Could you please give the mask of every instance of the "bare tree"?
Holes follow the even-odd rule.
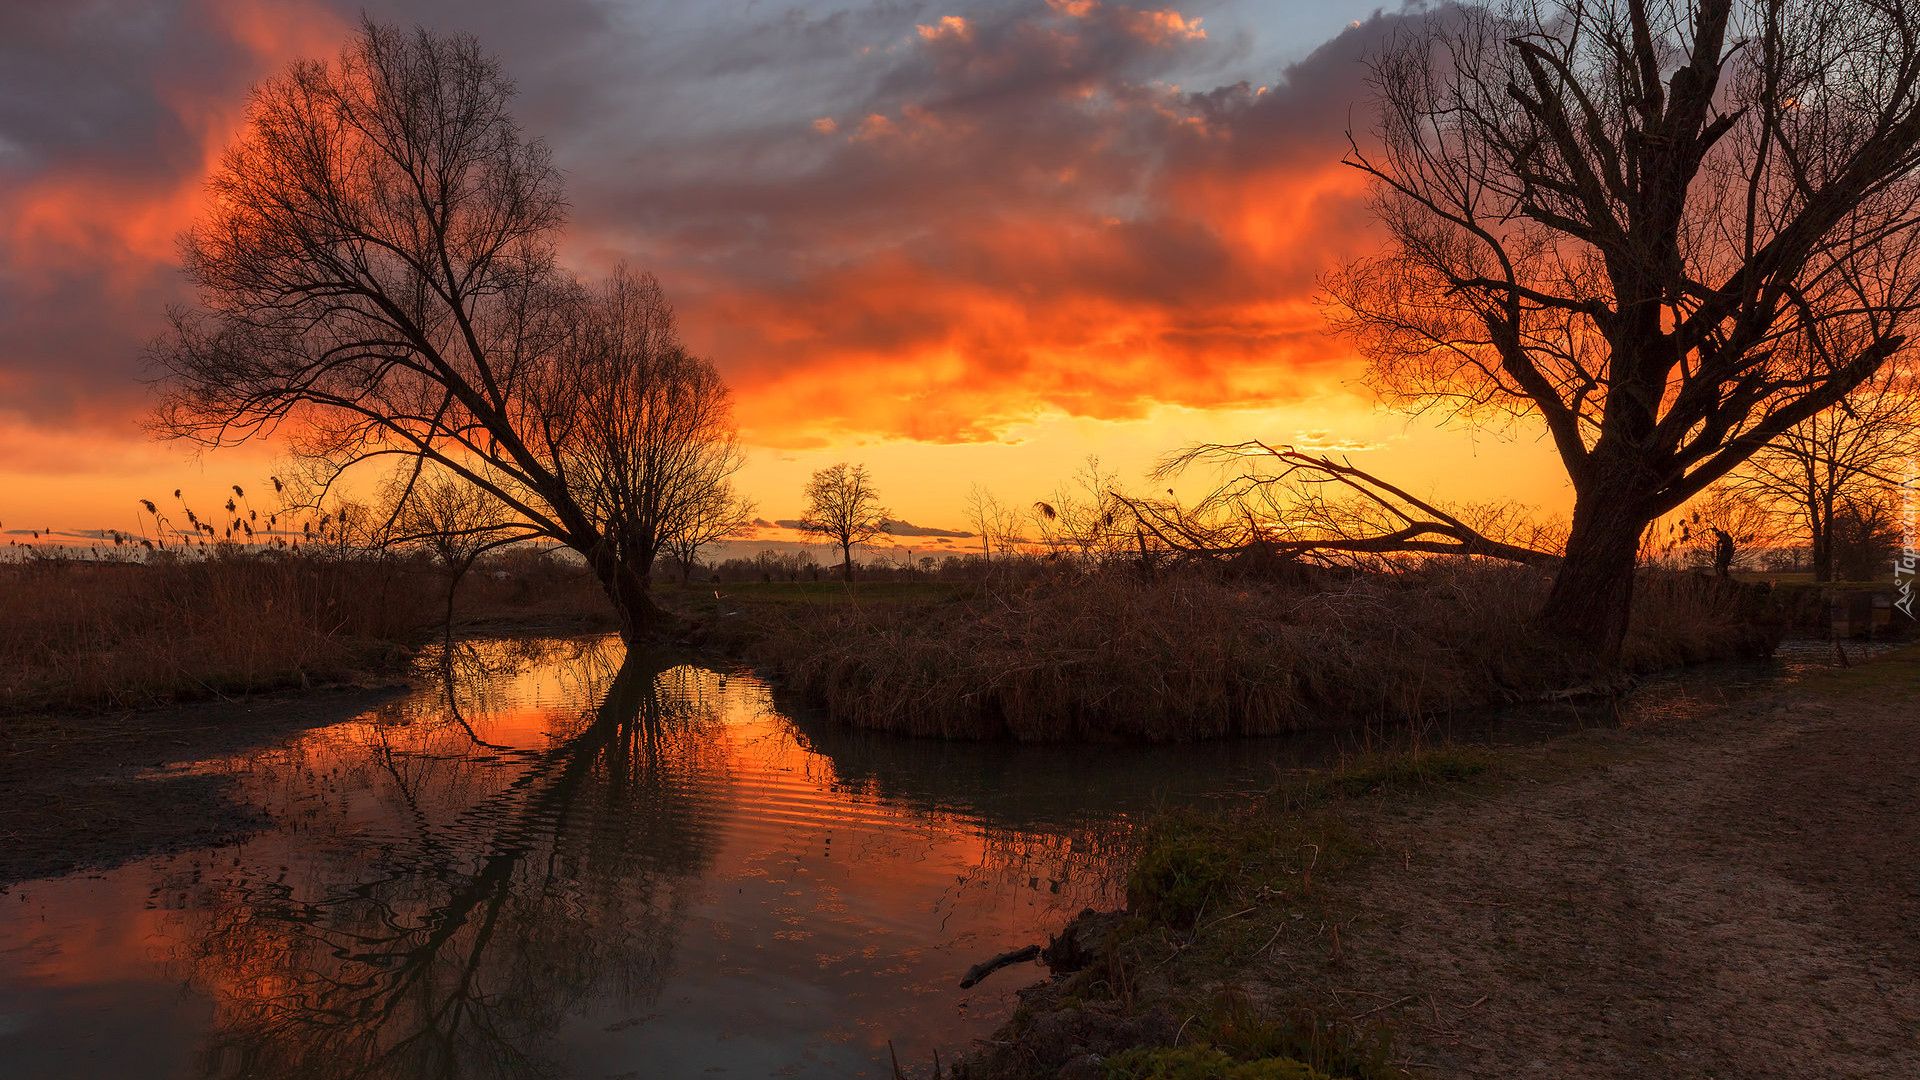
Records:
[[[1246,557],[1373,570],[1391,570],[1409,555],[1479,557],[1537,565],[1552,563],[1560,541],[1554,531],[1514,505],[1453,506],[1418,497],[1347,463],[1280,445],[1256,442],[1196,446],[1164,459],[1154,475],[1167,480],[1201,464],[1220,468],[1222,481],[1193,505],[1182,505],[1169,488],[1166,499],[1122,498],[1132,521],[1170,551],[1218,559]]]
[[[708,363],[685,355],[656,282],[623,274],[601,291],[584,288],[556,267],[554,243],[566,215],[560,179],[543,144],[525,138],[509,113],[512,83],[471,37],[408,32],[367,22],[333,63],[303,60],[253,90],[245,129],[212,177],[207,214],[182,240],[186,273],[199,290],[196,308],[171,312],[171,329],[151,350],[166,379],[156,425],[162,433],[217,446],[283,430],[298,452],[323,465],[323,489],[355,465],[394,454],[424,459],[488,493],[511,514],[521,536],[557,540],[586,559],[620,614],[629,640],[646,633],[658,613],[646,588],[683,468],[710,455],[738,462],[724,390]]]
[[[1733,476],[1742,487],[1772,505],[1789,510],[1809,543],[1816,582],[1835,580],[1834,542],[1837,517],[1851,501],[1872,500],[1873,493],[1900,486],[1899,465],[1920,451],[1920,380],[1897,364],[1889,364],[1837,404],[1798,423],[1752,457]]]
[[[1070,482],[1057,486],[1051,498],[1034,502],[1029,516],[1042,542],[1054,556],[1072,554],[1088,560],[1111,555],[1139,542],[1139,534],[1117,476],[1103,470],[1097,457],[1089,456]]]
[[[1561,456],[1577,495],[1564,558],[1540,617],[1543,627],[1603,655],[1616,651],[1627,627],[1640,532],[1798,424],[1836,404],[1904,349],[1920,293],[1920,8],[1911,0],[1516,0],[1499,8],[1450,8],[1394,43],[1372,62],[1379,111],[1378,150],[1354,142],[1346,161],[1370,176],[1389,247],[1330,279],[1336,322],[1371,359],[1371,377],[1390,401],[1479,419],[1503,415],[1538,418]]]
[[[992,492],[976,483],[969,491],[967,506],[968,518],[980,537],[982,559],[991,563],[995,549],[1005,558],[1019,540],[1019,514],[1005,506]]]
[[[808,507],[801,527],[825,536],[843,548],[842,574],[845,581],[853,581],[851,547],[883,534],[892,512],[881,505],[865,466],[842,462],[814,472],[805,488]]]
[[[678,341],[672,310],[654,276],[620,269],[590,296],[557,362],[541,368],[530,393],[541,430],[540,443],[601,538],[595,553],[623,588],[636,590],[624,607],[651,610],[646,594],[654,559],[678,537],[734,532],[746,511],[731,496],[730,478],[745,463],[732,415],[731,396],[711,362],[688,353]]]
[[[1736,565],[1748,565],[1755,546],[1775,539],[1775,515],[1750,492],[1740,485],[1723,481],[1714,485],[1667,522],[1664,541],[1656,550],[1657,555],[1676,558],[1682,565],[1711,570],[1718,576],[1727,578]]]
[[[391,495],[396,505],[389,512],[392,525],[389,542],[402,544],[417,543],[431,551],[448,575],[443,634],[450,645],[456,591],[464,576],[483,553],[517,540],[521,531],[498,500],[472,483],[436,470],[435,474],[421,476],[417,471],[396,479]]]
[[[679,565],[681,586],[688,584],[700,550],[718,541],[743,534],[750,528],[755,510],[754,502],[735,495],[730,481],[723,476],[715,476],[708,484],[691,494],[683,505],[678,521],[666,534],[665,547]]]

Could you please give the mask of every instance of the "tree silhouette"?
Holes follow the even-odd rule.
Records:
[[[321,493],[356,464],[394,455],[422,459],[486,492],[511,514],[519,536],[558,540],[584,557],[620,613],[628,639],[644,635],[658,614],[647,592],[651,565],[691,472],[728,471],[739,463],[726,391],[709,363],[685,353],[657,281],[622,271],[602,288],[587,288],[556,266],[555,241],[566,217],[561,182],[544,145],[524,137],[509,112],[512,84],[473,39],[366,23],[334,62],[301,61],[254,89],[243,134],[227,149],[213,177],[206,216],[182,238],[186,274],[198,289],[198,306],[174,311],[151,356],[167,377],[155,424],[163,434],[219,445],[280,431],[319,469]]]
[[[443,626],[444,643],[450,648],[455,596],[460,582],[482,554],[516,539],[519,532],[498,501],[485,491],[466,481],[437,471],[427,475],[416,469],[391,493],[395,503],[389,515],[393,523],[390,542],[423,544],[440,562],[448,576]]]
[[[1330,279],[1336,322],[1371,360],[1371,377],[1392,402],[1471,417],[1526,416],[1543,422],[1575,488],[1575,504],[1564,556],[1539,620],[1546,629],[1604,655],[1616,652],[1628,626],[1637,540],[1649,522],[1681,505],[1787,431],[1838,402],[1904,349],[1920,295],[1920,7],[1908,0],[1863,4],[1839,0],[1625,0],[1615,3],[1521,0],[1496,10],[1469,6],[1435,15],[1373,60],[1380,148],[1353,147],[1346,160],[1369,176],[1389,246]]]
[[[851,465],[841,462],[813,473],[805,489],[808,506],[802,525],[804,529],[826,536],[843,549],[842,569],[843,581],[853,581],[851,547],[882,534],[892,512],[881,505],[864,465]]]
[[[1757,453],[1735,475],[1736,482],[1768,503],[1789,512],[1808,541],[1816,582],[1834,581],[1836,526],[1850,504],[1874,502],[1874,496],[1900,486],[1899,465],[1920,452],[1920,379],[1896,364],[1889,364],[1836,405],[1801,422]]]

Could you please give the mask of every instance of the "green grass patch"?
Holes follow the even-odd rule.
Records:
[[[1192,927],[1203,912],[1237,888],[1243,851],[1233,834],[1202,820],[1163,824],[1151,835],[1127,878],[1128,911],[1149,923],[1183,929]]]
[[[1244,994],[1229,990],[1217,993],[1206,1008],[1189,1020],[1186,1044],[1175,1047],[1138,1047],[1113,1056],[1104,1063],[1104,1080],[1400,1080],[1405,1074],[1391,1064],[1392,1032],[1381,1025],[1363,1026],[1303,1007],[1290,1008],[1271,1018],[1261,1018]]]
[[[1360,758],[1334,769],[1297,773],[1257,805],[1229,812],[1172,814],[1152,822],[1127,880],[1128,919],[1110,940],[1100,960],[1064,987],[1062,1001],[1116,1000],[1129,1010],[1160,1010],[1187,1018],[1177,1047],[1141,1047],[1107,1060],[1107,1080],[1380,1080],[1403,1075],[1388,1063],[1392,1032],[1383,1025],[1361,1025],[1329,1013],[1306,992],[1256,1007],[1234,984],[1277,944],[1298,957],[1302,948],[1325,949],[1331,962],[1340,954],[1339,929],[1349,918],[1325,887],[1378,855],[1375,845],[1352,822],[1360,800],[1418,800],[1481,788],[1506,771],[1493,751],[1469,747],[1445,747]]]
[[[1494,758],[1490,751],[1477,747],[1439,747],[1403,752],[1363,756],[1335,769],[1310,771],[1282,794],[1310,802],[1333,797],[1356,798],[1384,791],[1415,791],[1438,785],[1457,785],[1480,780],[1490,772]]]

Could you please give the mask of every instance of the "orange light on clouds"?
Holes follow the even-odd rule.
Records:
[[[1374,411],[1349,348],[1326,335],[1317,296],[1321,274],[1375,245],[1359,175],[1341,165],[1347,106],[1363,95],[1362,27],[1291,68],[1284,79],[1194,92],[1177,86],[1178,60],[1221,49],[1191,13],[1078,0],[1036,0],[1020,7],[922,13],[890,47],[849,46],[883,89],[801,113],[750,151],[717,141],[703,164],[697,140],[676,168],[609,181],[568,162],[581,184],[567,249],[585,271],[623,259],[657,271],[678,303],[684,336],[727,374],[752,456],[741,483],[768,518],[797,517],[805,472],[840,459],[869,463],[894,509],[917,524],[958,529],[967,488],[981,482],[1017,502],[1044,496],[1091,453],[1133,481],[1161,454],[1186,443],[1328,432],[1327,442],[1366,447],[1359,461],[1425,492],[1564,504],[1564,482],[1539,443],[1473,439]],[[244,120],[245,96],[174,78],[151,92],[191,135],[195,160],[163,183],[72,163],[0,191],[0,255],[12,263],[9,303],[31,305],[66,272],[100,277],[103,323],[153,328],[165,303],[181,299],[174,240],[201,209],[204,177]],[[149,443],[137,425],[146,400],[138,385],[58,384],[77,401],[53,424],[22,404],[59,383],[59,372],[10,370],[0,354],[0,522],[125,528],[124,510],[198,472],[210,483],[258,483],[272,467],[270,446],[191,461],[189,447]],[[256,79],[296,57],[330,57],[351,27],[338,8],[315,1],[208,0],[206,7]]]
[[[201,167],[183,174],[177,183],[156,187],[106,171],[57,170],[6,195],[0,219],[10,226],[5,239],[21,265],[56,266],[66,264],[144,267],[175,262],[177,237],[202,210],[205,178],[244,123],[246,100],[229,95],[209,96],[201,89],[175,83],[154,86],[154,96],[194,135]],[[266,0],[217,0],[209,5],[233,40],[252,54],[253,65],[262,75],[296,58],[332,55],[348,27],[331,12],[300,2],[277,3]]]

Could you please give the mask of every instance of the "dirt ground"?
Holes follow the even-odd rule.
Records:
[[[76,869],[112,866],[147,855],[226,843],[264,824],[256,812],[232,800],[225,777],[168,772],[167,765],[204,760],[251,746],[268,744],[304,730],[353,718],[398,691],[392,688],[321,691],[197,703],[134,711],[81,714],[0,716],[0,885],[62,874]]]
[[[1556,779],[1515,781],[1483,797],[1441,803],[1402,818],[1383,813],[1366,825],[1383,855],[1336,886],[1333,907],[1353,913],[1338,962],[1276,961],[1258,975],[1277,983],[1307,979],[1349,1013],[1377,1014],[1396,1028],[1399,1063],[1417,1077],[1920,1077],[1920,656],[1909,650],[1897,657],[1700,717],[1628,730],[1601,763]]]

